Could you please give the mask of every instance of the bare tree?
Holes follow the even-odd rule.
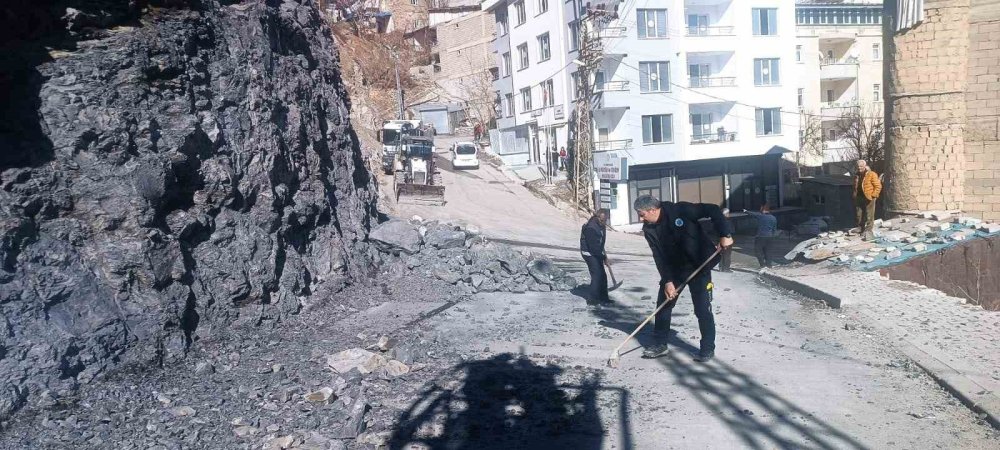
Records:
[[[458,83],[461,97],[465,107],[467,115],[486,126],[492,122],[496,115],[495,106],[495,102],[496,94],[493,85],[494,77],[491,70],[485,69],[463,78]]]
[[[835,128],[839,137],[848,144],[841,156],[847,161],[862,159],[866,161],[870,167],[878,173],[883,173],[885,168],[885,129],[882,110],[873,104],[864,104],[858,107],[847,109],[836,122]]]
[[[823,130],[822,123],[819,117],[808,112],[804,112],[801,116],[800,125],[800,133],[799,151],[796,155],[796,164],[799,177],[801,178],[802,174],[802,167],[810,161],[818,159],[822,163],[824,154],[823,137]]]

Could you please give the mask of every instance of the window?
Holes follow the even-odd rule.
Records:
[[[878,102],[882,101],[881,90],[881,86],[877,83],[873,85],[873,101]]]
[[[704,64],[688,64],[688,70],[690,87],[711,87],[711,65],[706,63]]]
[[[829,129],[828,132],[828,139],[829,141],[833,141],[837,140],[837,133],[835,129]]]
[[[830,89],[826,89],[826,102],[834,102],[835,97],[834,94],[834,90]]]
[[[513,94],[507,93],[509,94],[505,94],[505,111],[506,117],[510,117],[514,115],[515,109]]]
[[[667,9],[636,9],[638,36],[640,39],[667,38]]]
[[[756,131],[758,136],[778,135],[781,133],[780,108],[756,108]]]
[[[522,101],[522,112],[527,112],[532,110],[531,88],[525,88],[520,90]]]
[[[599,70],[595,72],[594,78],[595,90],[600,91],[604,90],[605,84],[605,75],[603,71]]]
[[[802,63],[802,45],[796,45],[796,62]]]
[[[670,90],[669,79],[669,62],[662,61],[660,62],[639,62],[640,88],[640,92],[664,92]]]
[[[544,13],[548,11],[548,0],[538,0],[538,13],[539,15]]]
[[[569,50],[574,51],[578,49],[579,37],[579,23],[575,21],[569,24]]]
[[[759,36],[772,36],[777,35],[777,8],[752,8],[753,20],[753,34]]]
[[[880,44],[876,43],[872,45],[872,58],[876,61],[881,60],[881,53]]]
[[[527,69],[529,65],[529,57],[528,53],[527,44],[525,43],[518,46],[517,45],[517,49],[519,54],[519,70]]]
[[[539,62],[545,61],[550,59],[551,55],[550,48],[550,43],[549,34],[545,32],[545,34],[538,36],[537,39],[539,47]]]
[[[672,141],[672,115],[667,114],[663,115],[656,115],[642,116],[642,125],[643,143],[663,143]]]
[[[575,72],[571,75],[572,81],[572,87],[571,98],[575,101],[578,97],[580,86],[580,72]]]
[[[759,58],[754,60],[754,68],[755,86],[776,86],[780,84],[779,67],[779,58]]]
[[[554,83],[552,78],[541,83],[542,93],[542,106],[545,107],[554,105]]]
[[[505,36],[508,31],[508,25],[507,20],[506,11],[498,11],[496,15],[497,19],[497,28],[498,36]]]
[[[410,0],[410,4],[412,5],[416,5],[417,4],[417,0]]]
[[[517,21],[516,25],[522,25],[526,20],[526,13],[525,6],[523,0],[514,4],[514,6],[517,18]]]
[[[503,77],[507,77],[511,75],[512,71],[512,61],[510,52],[507,52],[502,55],[502,59]]]
[[[709,22],[707,15],[691,14],[687,14],[688,36],[703,36],[709,34],[708,30]]]
[[[711,113],[691,113],[690,118],[692,129],[692,140],[699,140],[710,139],[713,137],[712,130],[713,122]]]
[[[803,105],[804,88],[798,88],[797,95],[797,105],[801,108]]]

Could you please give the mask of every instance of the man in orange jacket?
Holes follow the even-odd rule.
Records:
[[[857,160],[857,172],[854,179],[854,199],[856,210],[856,220],[863,240],[870,240],[874,239],[873,227],[876,200],[880,194],[882,187],[878,174],[868,168],[866,160]]]

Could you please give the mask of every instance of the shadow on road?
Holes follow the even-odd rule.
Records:
[[[752,377],[717,359],[705,364],[695,362],[686,355],[697,351],[698,347],[679,337],[675,330],[671,330],[670,344],[674,349],[669,355],[660,359],[661,364],[674,376],[675,383],[690,392],[701,404],[735,433],[749,449],[775,448],[858,449],[866,446],[756,381]],[[591,309],[591,314],[601,319],[600,325],[631,333],[646,316],[617,305]],[[635,352],[652,342],[651,324],[636,336],[640,346],[626,348],[621,355],[632,354],[635,358]]]
[[[467,362],[456,367],[454,374],[461,380],[457,382],[439,380],[431,385],[399,418],[389,445],[393,449],[407,448],[410,444],[419,444],[432,449],[553,449],[596,450],[602,448],[604,433],[597,405],[598,391],[606,389],[600,386],[600,375],[595,373],[586,374],[578,385],[559,385],[557,379],[565,370],[553,365],[541,366],[522,356],[503,354],[489,359]],[[627,415],[622,420],[624,443],[630,446]],[[627,413],[627,395],[620,395],[620,410]]]

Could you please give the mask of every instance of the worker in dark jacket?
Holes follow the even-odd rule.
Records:
[[[643,224],[643,233],[651,249],[660,278],[657,300],[657,307],[666,301],[671,302],[656,315],[654,325],[655,344],[648,347],[642,355],[646,358],[655,358],[668,353],[667,339],[669,334],[672,309],[680,293],[678,288],[700,265],[711,257],[717,248],[728,249],[733,243],[731,227],[718,206],[710,204],[681,202],[661,202],[653,196],[643,195],[636,199],[633,206]],[[717,254],[688,284],[701,334],[700,350],[695,359],[704,363],[714,357],[716,329],[711,305],[712,293],[711,268],[719,262]],[[718,247],[711,241],[699,223],[704,217],[711,220],[720,237]]]
[[[607,263],[607,258],[605,250],[606,229],[609,213],[608,209],[599,209],[582,228],[580,240],[581,253],[589,269],[591,281],[590,285],[591,297],[590,302],[597,303],[610,303],[607,278],[604,267]]]

